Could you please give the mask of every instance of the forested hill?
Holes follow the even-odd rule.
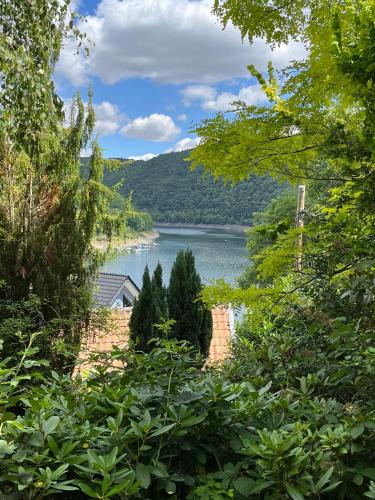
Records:
[[[224,224],[240,224],[247,225],[251,224],[253,212],[262,211],[274,197],[282,191],[283,187],[268,177],[256,177],[238,184],[233,187],[224,185],[221,181],[215,182],[211,176],[202,177],[202,170],[190,171],[189,163],[185,161],[188,152],[164,154],[147,161],[138,161],[125,165],[114,172],[106,172],[105,181],[106,185],[113,185],[122,178],[126,180],[120,190],[121,194],[126,195],[133,190],[133,201],[136,208],[150,213],[155,221],[162,222],[177,222]]]

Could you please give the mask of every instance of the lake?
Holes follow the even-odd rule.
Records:
[[[145,251],[137,253],[133,251],[129,253],[119,254],[105,264],[103,268],[103,272],[109,272],[129,275],[139,287],[142,283],[142,277],[146,264],[152,273],[159,261],[163,268],[165,285],[169,282],[170,272],[177,253],[182,249],[191,248],[196,260],[196,267],[201,277],[203,283],[208,283],[214,278],[223,278],[234,285],[236,277],[240,276],[248,264],[246,245],[246,240],[244,236],[216,229],[197,229],[156,227],[155,230],[159,232],[160,236],[156,241],[156,245]]]

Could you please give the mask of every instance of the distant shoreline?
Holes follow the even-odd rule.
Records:
[[[242,234],[245,235],[245,231],[251,227],[247,226],[232,224],[228,224],[224,225],[216,224],[201,224],[183,223],[155,222],[154,225],[155,231],[159,228],[175,228],[198,229],[218,229],[238,234]]]
[[[115,237],[111,242],[104,238],[96,238],[92,243],[94,247],[98,250],[103,251],[107,251],[110,247],[111,251],[122,252],[126,250],[137,248],[140,244],[149,244],[155,241],[159,236],[158,232],[154,229],[150,231],[143,232],[139,234],[123,238],[119,238]]]

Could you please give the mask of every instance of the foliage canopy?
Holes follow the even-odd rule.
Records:
[[[79,343],[79,332],[90,305],[92,279],[97,271],[100,259],[91,244],[98,223],[108,210],[113,193],[102,184],[104,163],[99,146],[95,141],[90,144],[94,123],[94,115],[91,91],[86,108],[78,94],[73,100],[69,118],[65,121],[62,102],[56,93],[52,76],[65,37],[73,37],[79,45],[85,37],[75,28],[75,15],[70,9],[68,0],[59,1],[13,2],[2,0],[0,4],[0,77],[1,81],[0,98],[0,307],[1,330],[11,346],[17,343],[17,333],[20,329],[24,333],[44,330],[42,356],[54,360],[55,366],[66,369],[70,367]],[[92,154],[86,175],[82,175],[80,164],[80,150],[90,145]],[[27,310],[31,301],[33,311],[24,322],[20,321],[20,311]]]

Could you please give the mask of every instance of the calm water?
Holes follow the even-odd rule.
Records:
[[[141,286],[144,268],[147,264],[152,273],[159,261],[162,265],[164,274],[164,282],[168,283],[172,265],[179,250],[190,248],[195,256],[197,269],[204,283],[208,283],[211,279],[223,277],[227,282],[235,283],[235,278],[242,274],[248,264],[245,237],[220,230],[187,229],[175,228],[155,228],[161,235],[156,241],[157,245],[144,252],[136,253],[134,252],[118,255],[104,266],[103,271],[130,275],[137,285]]]

